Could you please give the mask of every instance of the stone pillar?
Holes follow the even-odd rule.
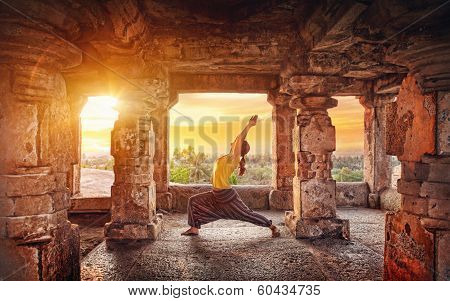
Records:
[[[59,70],[79,65],[81,61],[81,53],[49,34],[39,31],[34,23],[28,23],[24,19],[4,18],[0,21],[0,103],[0,139],[2,143],[0,153],[0,280],[80,280],[79,251],[79,227],[70,223],[67,218],[67,213],[70,203],[70,193],[67,182],[72,160],[72,148],[70,116],[70,108],[66,95],[65,82]]]
[[[386,155],[386,123],[385,104],[393,100],[394,96],[372,95],[360,96],[360,102],[365,109],[364,116],[364,180],[368,185],[370,192],[368,198],[368,204],[370,208],[380,208],[380,195],[382,191],[390,187],[391,171],[390,160],[390,156]]]
[[[80,193],[81,183],[81,166],[82,154],[81,150],[82,136],[81,119],[80,115],[83,107],[87,101],[87,97],[79,94],[72,94],[74,93],[68,95],[69,100],[71,108],[71,116],[72,138],[74,147],[73,148],[73,161],[69,172],[68,185],[72,196]]]
[[[336,183],[331,176],[332,164],[331,157],[336,145],[335,129],[326,110],[337,105],[337,100],[324,96],[319,97],[294,97],[291,101],[290,106],[299,110],[293,132],[295,159],[295,176],[293,180],[293,203],[294,211],[286,211],[285,224],[297,238],[310,238],[335,237],[349,239],[349,221],[336,218]]]
[[[172,195],[169,191],[169,171],[168,167],[169,161],[169,109],[165,107],[160,107],[151,113],[155,138],[154,174],[154,179],[156,183],[156,205],[158,209],[168,210],[172,210]]]
[[[449,280],[450,270],[450,172],[450,124],[449,115],[450,91],[423,93],[412,75],[408,75],[403,81],[396,102],[387,105],[387,152],[391,155],[396,155],[402,164],[401,178],[398,182],[397,188],[402,197],[400,212],[386,214],[384,265],[384,280]]]
[[[270,209],[288,210],[292,210],[293,206],[292,197],[292,186],[294,174],[294,156],[292,140],[292,129],[294,128],[295,122],[296,110],[289,107],[289,103],[281,100],[277,102],[268,100],[273,105],[272,116],[272,120],[273,124],[272,129],[272,168],[273,172],[272,179],[272,190],[269,195],[269,205]],[[278,96],[276,97],[279,99],[282,97]]]
[[[111,222],[105,225],[105,235],[108,241],[115,240],[134,240],[157,239],[161,230],[162,222],[162,215],[156,214],[156,187],[153,177],[154,166],[153,161],[155,150],[155,137],[150,116],[151,109],[145,101],[146,94],[143,92],[122,96],[119,101],[119,117],[115,124],[111,134],[111,154],[114,158],[114,167],[115,179],[111,191]]]

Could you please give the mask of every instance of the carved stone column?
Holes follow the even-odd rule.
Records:
[[[73,159],[70,117],[70,107],[67,99],[65,81],[59,71],[80,64],[82,55],[78,50],[47,33],[36,28],[36,24],[29,23],[22,18],[17,19],[3,16],[0,22],[0,138],[1,144],[0,153],[0,280],[76,280],[80,278],[79,251],[79,227],[70,223],[67,217],[67,211],[70,205],[70,193],[67,180]]]
[[[391,177],[390,157],[386,153],[386,120],[385,105],[393,100],[395,96],[387,95],[372,95],[360,96],[360,102],[365,109],[364,116],[364,181],[368,184],[370,192],[368,198],[368,204],[370,208],[380,208],[380,195],[382,191],[390,187]]]
[[[111,153],[115,160],[114,167],[115,179],[111,191],[112,204],[111,211],[111,222],[105,225],[105,235],[108,241],[115,240],[132,240],[157,239],[162,227],[162,215],[156,214],[156,187],[153,177],[154,166],[153,161],[155,150],[155,137],[150,114],[155,105],[146,101],[147,93],[139,92],[133,92],[121,97],[119,101],[119,117],[114,126],[111,136]]]
[[[294,210],[286,212],[285,224],[297,238],[335,237],[349,239],[349,221],[336,218],[336,183],[331,176],[332,163],[331,156],[336,147],[335,129],[326,110],[337,105],[337,100],[324,96],[313,96],[311,97],[294,97],[290,103],[291,107],[298,109],[296,124],[293,131],[293,135],[295,158],[295,176],[293,182],[293,194]]]
[[[278,94],[274,95],[269,95],[268,100],[273,106],[272,113],[272,159],[272,168],[273,172],[272,179],[272,190],[269,195],[269,207],[273,209],[288,210],[293,208],[292,195],[292,183],[294,175],[294,155],[292,139],[292,130],[295,124],[296,110],[289,107],[289,102],[282,96]]]
[[[397,190],[401,195],[401,208],[399,212],[386,214],[384,264],[384,280],[448,280],[450,273],[450,259],[449,254],[450,242],[450,122],[448,117],[450,110],[450,90],[425,92],[421,90],[413,75],[408,75],[403,81],[396,102],[387,105],[387,154],[396,155],[402,164],[401,179],[398,180]]]

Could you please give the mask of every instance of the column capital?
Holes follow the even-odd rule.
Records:
[[[288,104],[292,96],[287,94],[281,93],[280,93],[278,89],[274,89],[276,90],[269,90],[267,99],[268,103],[272,105],[273,106]]]
[[[315,96],[305,97],[293,96],[289,102],[290,107],[294,109],[311,110],[318,110],[320,111],[329,109],[337,106],[338,101],[336,99],[326,96]]]

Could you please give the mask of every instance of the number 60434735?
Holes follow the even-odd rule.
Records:
[[[303,285],[297,284],[299,285],[259,285],[257,291],[259,295],[320,295],[320,285]]]

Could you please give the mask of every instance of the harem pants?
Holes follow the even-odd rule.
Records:
[[[200,228],[201,225],[221,219],[227,219],[244,221],[252,223],[259,226],[268,227],[272,225],[272,221],[248,208],[240,198],[236,191],[232,188],[228,189],[214,190],[208,192],[197,194],[189,198],[188,205],[188,224],[193,227]]]

